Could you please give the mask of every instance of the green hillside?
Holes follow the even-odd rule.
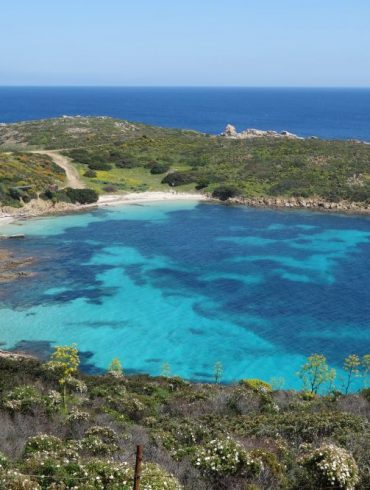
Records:
[[[85,184],[99,192],[158,190],[196,190],[211,193],[222,199],[232,196],[251,198],[265,197],[278,198],[315,198],[333,202],[345,200],[359,203],[367,207],[370,203],[370,145],[354,141],[327,141],[316,139],[302,140],[298,139],[266,137],[242,139],[235,139],[204,134],[198,132],[161,128],[107,118],[68,117],[64,118],[13,124],[0,126],[0,149],[57,149],[73,159]],[[21,179],[27,181],[27,177],[20,173]]]
[[[53,162],[51,158],[46,155],[33,154],[29,153],[12,153],[0,152],[0,201],[1,205],[20,206],[20,198],[25,202],[29,202],[29,200],[36,197],[37,193],[45,191],[50,185],[63,185],[65,180],[65,172]]]

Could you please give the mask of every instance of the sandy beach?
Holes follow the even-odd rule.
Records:
[[[186,200],[191,201],[202,201],[210,199],[206,195],[195,193],[178,193],[174,191],[164,192],[152,192],[148,192],[121,194],[109,194],[101,196],[97,203],[81,205],[61,202],[56,204],[46,201],[40,199],[32,201],[21,208],[4,207],[0,208],[0,227],[18,220],[30,219],[42,216],[62,214],[77,212],[92,208],[113,206],[138,203],[146,203],[162,201],[182,201]]]

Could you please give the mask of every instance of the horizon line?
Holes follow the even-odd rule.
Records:
[[[263,85],[259,86],[253,85],[115,85],[69,84],[62,85],[54,84],[46,85],[48,84],[0,84],[0,88],[124,88],[147,89],[313,89],[328,89],[335,90],[348,89],[357,90],[355,89],[363,90],[370,89],[370,86],[336,86],[324,85],[320,86],[290,85]]]

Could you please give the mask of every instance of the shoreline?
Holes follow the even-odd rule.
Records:
[[[173,191],[148,191],[144,192],[134,192],[126,194],[107,194],[99,197],[98,201],[92,204],[52,203],[48,201],[34,200],[21,208],[0,207],[0,228],[15,222],[47,216],[56,216],[66,214],[72,214],[92,209],[130,204],[158,202],[165,201],[205,201],[221,204],[238,205],[275,210],[306,210],[316,212],[343,214],[355,216],[370,216],[370,205],[366,206],[359,203],[346,201],[332,202],[316,198],[256,197],[252,198],[236,197],[224,201],[214,198],[207,194],[193,193],[185,193]]]
[[[108,194],[100,197],[96,203],[88,204],[57,203],[53,204],[49,201],[44,201],[40,199],[34,200],[21,208],[0,207],[0,227],[13,223],[17,221],[32,219],[47,216],[54,216],[65,214],[71,214],[101,207],[108,207],[128,204],[145,203],[167,201],[204,201],[211,200],[207,195],[195,193],[178,193],[174,191],[149,191],[145,192],[122,194]]]

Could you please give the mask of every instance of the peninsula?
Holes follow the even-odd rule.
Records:
[[[17,216],[31,216],[79,209],[83,206],[121,202],[126,194],[147,193],[147,200],[166,198],[211,198],[254,206],[318,209],[370,214],[370,144],[355,140],[323,140],[315,138],[303,139],[287,131],[279,133],[272,131],[246,130],[239,133],[230,124],[219,136],[188,130],[163,128],[104,117],[65,116],[60,118],[0,125],[0,212],[2,217]]]

